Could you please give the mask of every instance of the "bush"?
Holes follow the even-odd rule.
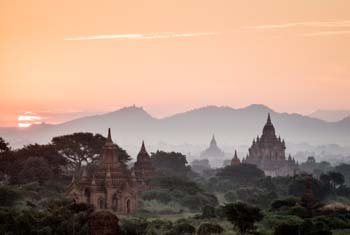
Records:
[[[233,224],[235,228],[239,230],[241,234],[243,234],[250,231],[254,231],[255,229],[255,223],[260,221],[262,220],[264,216],[261,211],[258,207],[253,206],[240,202],[237,203],[224,205],[224,209],[227,220]]]
[[[197,232],[197,235],[206,235],[217,234],[221,234],[224,230],[220,225],[213,223],[204,223],[200,225]]]
[[[166,221],[158,219],[156,219],[148,222],[147,231],[146,235],[160,234],[164,234],[171,231],[173,227],[173,225],[171,221]]]
[[[306,220],[306,221],[299,225],[293,224],[282,224],[275,229],[274,234],[275,235],[292,235],[296,234],[309,235],[332,235],[332,233],[328,228],[328,227],[321,223],[314,223],[310,220]]]
[[[263,223],[265,227],[274,229],[284,224],[293,225],[299,225],[303,223],[303,219],[302,219],[299,217],[291,215],[281,215],[277,214],[273,213],[275,214],[267,214],[264,219],[263,222]]]
[[[205,206],[202,211],[202,215],[201,217],[202,219],[206,219],[215,218],[216,216],[215,212],[215,208],[211,206]]]
[[[121,221],[120,225],[120,229],[121,235],[137,235],[146,234],[148,223],[145,219],[137,218],[138,219],[135,218],[131,219],[126,219]]]
[[[282,208],[283,207],[287,207],[287,208],[296,206],[298,199],[294,197],[290,197],[288,198],[282,199],[278,199],[272,202],[271,205],[271,209],[274,210],[278,210]]]
[[[224,199],[228,202],[233,202],[237,201],[238,197],[235,191],[228,191],[228,192],[224,194]]]
[[[181,224],[177,224],[173,227],[172,231],[174,234],[183,235],[191,235],[195,234],[196,230],[193,226],[187,223],[179,223]]]
[[[248,164],[239,164],[241,165],[233,166],[228,166],[222,169],[217,173],[217,177],[221,178],[222,179],[228,179],[237,184],[242,184],[243,181],[245,185],[247,184],[254,183],[258,180],[264,177],[264,172],[258,168],[254,165]]]
[[[293,235],[300,234],[299,229],[299,225],[291,224],[281,224],[275,229],[274,234],[275,235]]]
[[[171,197],[170,197],[169,193],[163,191],[151,190],[150,191],[146,191],[142,193],[142,199],[148,201],[152,200],[156,200],[162,203],[167,203],[171,201]]]
[[[0,207],[13,207],[16,201],[20,199],[20,193],[16,190],[8,186],[1,186],[0,189]]]

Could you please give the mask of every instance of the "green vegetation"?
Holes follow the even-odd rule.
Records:
[[[311,158],[302,167],[313,174],[311,186],[315,201],[315,206],[307,208],[301,201],[309,175],[298,175],[294,177],[266,177],[262,171],[252,165],[243,164],[210,171],[202,176],[193,172],[184,155],[180,153],[158,151],[150,156],[158,174],[149,182],[151,189],[142,193],[139,198],[139,209],[134,215],[120,217],[120,234],[127,235],[168,235],[191,234],[203,235],[216,234],[228,235],[247,234],[277,235],[300,234],[306,235],[317,234],[350,234],[350,190],[348,186],[350,174],[349,165],[344,164],[333,168],[327,162],[318,163]],[[88,234],[88,219],[95,211],[91,206],[84,204],[75,204],[64,199],[64,192],[71,179],[73,172],[87,162],[89,167],[94,167],[94,163],[105,141],[104,137],[87,133],[77,133],[72,135],[57,137],[48,145],[29,145],[17,150],[12,150],[4,139],[0,138],[0,234]],[[120,153],[125,161],[131,157],[118,146]]]

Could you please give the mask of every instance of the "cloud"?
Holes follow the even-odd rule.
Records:
[[[159,39],[180,38],[194,37],[207,36],[215,36],[221,34],[218,32],[211,32],[189,33],[184,33],[164,32],[166,33],[162,33],[140,34],[110,34],[100,35],[88,36],[84,36],[65,38],[64,40],[69,41],[73,41],[94,40],[107,40],[111,39],[122,40],[138,40],[155,39]]]
[[[320,21],[300,22],[294,22],[282,24],[271,24],[261,25],[249,26],[241,27],[241,29],[248,30],[256,30],[275,29],[279,29],[295,27],[300,27],[298,26],[307,27],[350,27],[350,20],[345,20],[347,21]]]

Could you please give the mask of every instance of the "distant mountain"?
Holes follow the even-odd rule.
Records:
[[[236,109],[229,107],[208,106],[173,115],[162,119],[155,118],[150,115],[142,108],[133,106],[124,108],[110,113],[85,117],[56,125],[41,125],[33,126],[27,129],[9,128],[0,128],[0,135],[16,147],[33,142],[46,143],[55,136],[81,131],[106,134],[108,127],[112,128],[113,139],[122,146],[139,146],[143,139],[149,144],[156,146],[163,146],[167,144],[187,146],[191,145],[204,146],[208,144],[213,133],[217,136],[218,144],[227,146],[250,145],[253,139],[261,133],[269,112],[277,132],[287,143],[329,144],[350,145],[350,118],[344,119],[338,122],[330,122],[298,114],[278,113],[263,105],[251,105],[244,108]]]
[[[309,115],[311,117],[320,119],[331,122],[336,122],[341,120],[347,117],[350,117],[350,110],[318,110]]]

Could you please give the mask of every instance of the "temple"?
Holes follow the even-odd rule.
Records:
[[[201,153],[200,157],[203,159],[220,158],[224,158],[225,156],[225,154],[218,146],[214,135],[213,135],[210,143],[209,148],[208,148]]]
[[[74,176],[71,183],[66,191],[66,197],[67,197],[77,202],[82,202],[94,205],[96,210],[108,209],[117,214],[128,214],[134,212],[138,206],[137,202],[139,192],[146,188],[144,185],[146,184],[145,180],[150,178],[153,174],[153,168],[151,165],[150,159],[143,143],[134,168],[129,170],[124,162],[119,158],[116,146],[112,140],[110,129],[109,128],[107,140],[102,150],[96,169],[90,171],[89,173],[85,166],[78,178]]]
[[[237,153],[237,150],[235,150],[234,156],[231,161],[231,166],[237,166],[241,164],[240,158],[239,160]]]
[[[135,173],[137,184],[138,182],[138,190],[140,191],[144,191],[150,188],[148,186],[148,181],[154,177],[155,171],[151,161],[151,159],[145,147],[144,142],[142,142],[142,145],[140,151],[137,156],[137,160],[133,168],[132,169]]]
[[[291,176],[295,174],[297,167],[296,161],[290,157],[286,160],[285,152],[286,148],[285,141],[280,138],[276,136],[274,127],[271,120],[270,114],[268,114],[267,121],[263,129],[263,133],[261,137],[257,136],[256,141],[254,138],[252,145],[249,149],[249,153],[246,158],[242,162],[244,163],[253,164],[265,172],[265,175],[274,177],[275,176]]]

